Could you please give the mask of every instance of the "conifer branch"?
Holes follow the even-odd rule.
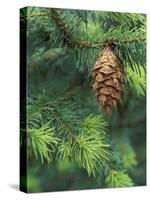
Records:
[[[71,32],[69,27],[66,23],[62,18],[60,13],[55,8],[51,8],[50,10],[51,14],[52,17],[55,22],[59,28],[64,34],[64,39],[67,44],[71,47],[74,48],[74,47],[83,48],[96,48],[105,44],[107,40],[105,41],[95,41],[97,42],[89,41],[83,41],[79,39],[80,38],[74,36],[72,32]],[[121,41],[116,38],[112,38],[108,39],[111,40],[115,43],[129,44],[134,43],[144,43],[146,42],[146,38],[143,36],[134,36],[136,37],[126,38],[122,39]],[[42,13],[37,13],[29,14],[27,17],[27,19],[30,19],[32,17],[37,17],[48,16],[47,13],[44,13],[40,12]],[[25,18],[26,17],[22,15],[21,18]]]
[[[74,139],[76,138],[74,133],[70,126],[68,125],[58,113],[59,112],[53,111],[51,111],[51,113],[56,121],[57,121],[61,124],[62,124],[64,129],[66,129],[66,130],[69,135],[69,139],[72,144],[72,140],[76,140]]]
[[[106,178],[105,182],[107,186],[111,188],[122,187],[130,187],[134,185],[133,181],[132,180],[128,175],[128,174],[123,171],[121,171],[111,170],[108,177]]]
[[[20,18],[25,19],[27,18],[27,20],[33,17],[38,17],[47,16],[47,14],[45,13],[34,13],[32,14],[28,14],[27,16],[21,15]]]
[[[68,24],[67,26],[63,20],[62,20],[61,16],[57,11],[57,9],[53,9],[52,7],[51,11],[51,15],[53,19],[56,23],[58,27],[59,27],[62,32],[63,30],[65,42],[67,42],[68,45],[72,47],[88,48],[91,48],[92,47],[92,43],[89,41],[81,41],[72,35],[72,34],[69,30]]]
[[[69,29],[68,25],[66,25],[66,24],[61,17],[62,16],[58,13],[57,9],[52,8],[51,11],[51,15],[54,20],[59,28],[60,28],[60,30],[64,32],[65,41],[66,41],[68,45],[72,47],[87,48],[94,48],[99,46],[103,46],[106,42],[107,40],[105,41],[99,41],[95,42],[89,41],[82,41],[74,36]],[[121,43],[125,44],[128,43],[136,43],[134,42],[140,43],[145,42],[146,38],[142,36],[140,38],[136,36],[133,39],[132,36],[130,40],[130,38],[126,39],[122,39]],[[115,43],[120,43],[120,40],[111,38],[108,40],[111,40]]]

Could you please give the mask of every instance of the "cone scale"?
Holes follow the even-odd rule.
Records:
[[[108,114],[110,114],[113,107],[117,107],[117,103],[121,102],[121,95],[123,88],[123,66],[121,61],[114,51],[114,43],[108,41],[105,45],[104,49],[99,54],[95,64],[92,71],[93,80],[92,85],[94,91],[95,91],[98,101],[101,105],[104,111]]]

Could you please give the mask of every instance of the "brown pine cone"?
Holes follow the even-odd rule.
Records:
[[[100,52],[92,71],[92,75],[94,79],[92,85],[93,89],[96,93],[96,95],[105,112],[109,114],[110,112],[111,114],[111,108],[117,106],[117,103],[121,101],[121,93],[123,89],[123,66],[119,58],[115,53],[113,49],[114,44],[111,42],[107,42],[102,52]]]

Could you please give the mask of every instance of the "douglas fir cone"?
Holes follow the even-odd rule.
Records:
[[[117,103],[121,101],[121,93],[123,89],[123,66],[119,58],[116,54],[114,50],[114,46],[116,46],[111,42],[107,42],[102,52],[99,53],[97,60],[93,68],[92,72],[93,78],[93,82],[92,86],[94,91],[95,91],[99,102],[103,108],[105,112],[109,114],[111,112],[111,108],[117,106]]]

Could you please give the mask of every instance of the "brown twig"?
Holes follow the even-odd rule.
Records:
[[[26,16],[22,15],[20,17],[25,19],[26,17],[28,19],[32,17],[36,17],[43,16],[47,16],[47,14],[45,13],[32,13],[34,14],[30,14]]]

